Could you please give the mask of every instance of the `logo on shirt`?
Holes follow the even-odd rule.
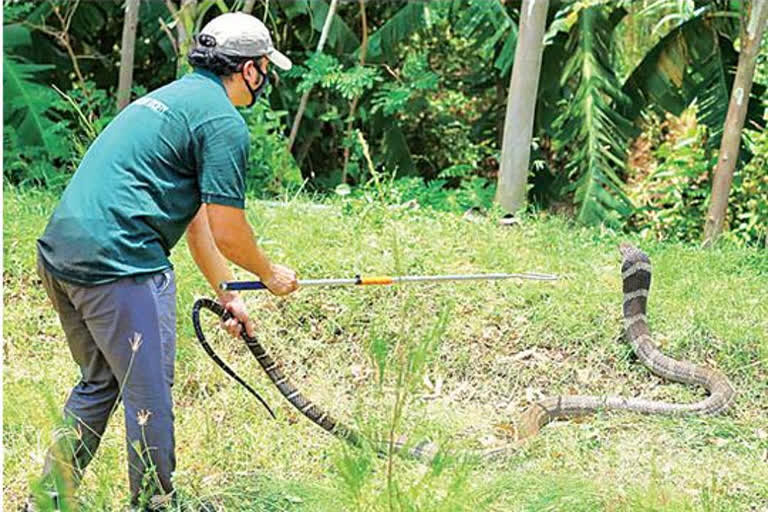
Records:
[[[152,109],[161,114],[167,111],[169,108],[166,104],[160,101],[150,97],[145,96],[135,101],[134,104],[147,107]]]

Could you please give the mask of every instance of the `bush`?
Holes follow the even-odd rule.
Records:
[[[667,132],[657,149],[651,151],[653,162],[646,177],[635,177],[635,182],[630,184],[630,195],[638,207],[629,226],[646,237],[696,243],[701,241],[711,193],[712,178],[718,158],[717,153],[707,150],[707,129],[696,122],[695,111],[689,110],[678,119],[669,116],[664,123],[651,125],[645,135],[654,140],[654,133]],[[768,135],[764,132],[747,132],[751,142],[746,149],[754,156],[747,164],[737,167],[730,193],[723,237],[739,244],[765,246],[768,229],[768,176],[765,172],[768,162]]]
[[[393,182],[390,191],[390,201],[397,203],[416,201],[420,206],[432,208],[436,210],[460,213],[473,208],[484,210],[490,209],[492,204],[496,189],[495,183],[490,182],[487,178],[473,176],[462,180],[457,188],[448,188],[446,179],[441,178],[427,181],[423,178],[401,178]]]
[[[302,185],[301,173],[292,155],[287,147],[287,140],[283,135],[283,118],[287,115],[286,111],[272,111],[264,99],[256,103],[249,111],[243,111],[249,130],[251,144],[250,148],[246,182],[248,191],[260,197],[274,196],[286,190],[297,189]]]
[[[750,150],[754,156],[747,165],[735,173],[729,201],[729,209],[726,219],[728,231],[724,233],[725,237],[747,245],[753,245],[768,248],[768,171],[768,131],[748,132],[751,139]]]

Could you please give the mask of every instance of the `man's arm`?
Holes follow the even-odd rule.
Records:
[[[216,292],[222,304],[241,322],[245,324],[249,335],[254,335],[243,301],[236,292],[219,290],[219,283],[234,279],[225,258],[258,275],[273,294],[283,295],[294,291],[298,286],[294,272],[282,266],[271,264],[254,240],[252,231],[245,218],[243,210],[214,204],[203,204],[187,229],[187,242],[194,260],[211,286]],[[240,327],[238,322],[233,319],[225,323],[225,327],[234,336],[239,335]]]
[[[226,299],[226,293],[219,289],[219,282],[233,280],[232,273],[215,243],[210,227],[207,214],[207,205],[203,204],[187,228],[187,243],[193,259],[205,277],[220,299]]]
[[[259,276],[261,280],[274,295],[285,295],[294,291],[298,288],[295,272],[281,265],[272,264],[257,244],[251,228],[246,219],[244,210],[238,208],[216,204],[207,204],[207,212],[210,228],[217,247],[226,258],[241,267]]]

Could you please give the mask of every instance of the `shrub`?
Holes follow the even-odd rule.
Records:
[[[708,150],[706,146],[707,136],[706,127],[697,123],[694,110],[689,110],[678,119],[669,116],[665,122],[648,128],[652,140],[654,133],[666,132],[663,142],[651,151],[652,161],[646,177],[635,177],[635,182],[630,184],[630,194],[638,207],[629,227],[648,237],[696,243],[701,241],[711,193],[712,178],[718,158],[717,153]],[[748,163],[737,166],[730,193],[723,237],[739,244],[765,246],[768,227],[768,176],[765,171],[768,164],[768,135],[764,132],[748,132],[749,144],[742,145],[742,155],[746,150],[753,155]]]

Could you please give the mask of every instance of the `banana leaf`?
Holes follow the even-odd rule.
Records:
[[[623,84],[622,90],[632,101],[621,110],[622,115],[634,121],[638,120],[641,113],[647,109],[661,113],[669,112],[677,116],[694,102],[699,106],[699,120],[709,127],[711,136],[707,143],[711,147],[719,147],[739,55],[733,45],[734,30],[706,12],[682,24],[674,29],[652,48]],[[755,84],[750,95],[746,124],[752,123],[762,126],[763,108],[759,99],[766,89],[760,84]]]

